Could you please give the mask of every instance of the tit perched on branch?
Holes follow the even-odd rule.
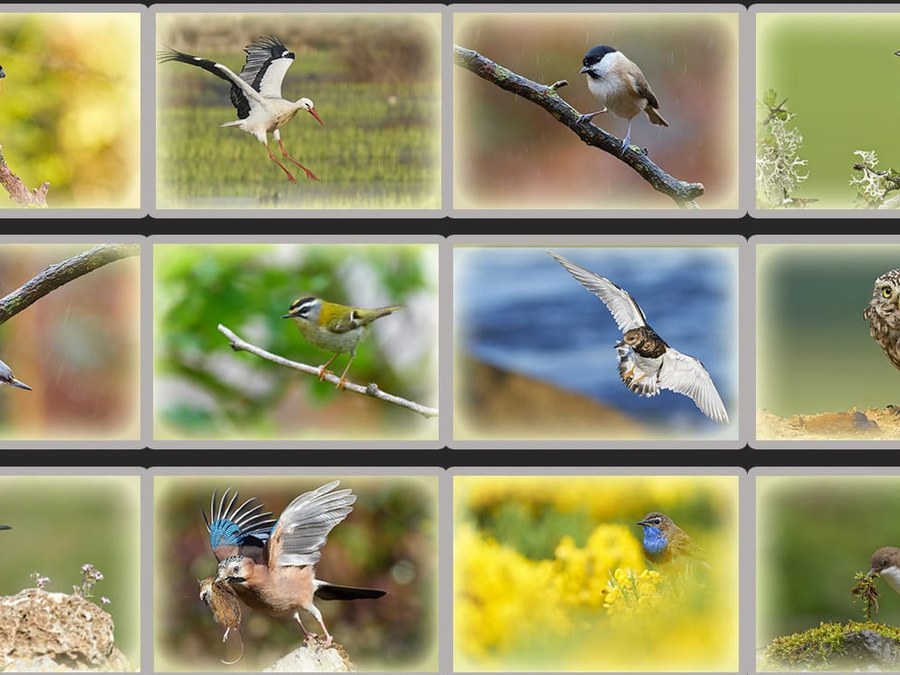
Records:
[[[622,148],[623,155],[630,143],[631,125],[634,117],[644,112],[652,124],[669,127],[668,123],[658,112],[660,105],[646,78],[638,66],[615,48],[607,45],[599,45],[592,48],[585,54],[580,72],[586,75],[589,89],[605,108],[599,111],[582,115],[580,121],[585,122],[602,113],[609,112],[628,121],[628,127]]]

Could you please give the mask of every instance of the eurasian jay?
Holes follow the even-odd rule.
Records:
[[[226,497],[222,498],[219,509],[211,520],[206,519],[211,545],[219,563],[216,580],[227,583],[247,606],[275,616],[293,615],[308,639],[316,637],[303,626],[299,611],[303,609],[313,615],[321,626],[325,636],[325,646],[331,646],[332,639],[320,612],[313,602],[314,598],[334,600],[374,599],[386,595],[384,590],[335,585],[315,578],[314,566],[319,560],[329,532],[349,514],[356,499],[350,489],[335,490],[340,481],[334,481],[294,498],[271,528],[270,513],[258,513],[262,505],[254,506],[252,498],[231,512],[238,495],[233,497],[227,508],[222,509]]]

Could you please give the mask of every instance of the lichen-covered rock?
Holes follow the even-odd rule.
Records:
[[[896,672],[900,664],[900,628],[872,622],[860,622],[850,621],[845,624],[823,622],[818,626],[805,631],[777,638],[770,643],[763,653],[758,669],[769,671],[792,671],[867,670]]]
[[[111,616],[97,605],[81,596],[50,592],[34,588],[24,590],[15,595],[0,597],[0,669],[12,672],[95,671],[131,671],[127,659],[114,644],[114,624]]]
[[[317,643],[312,645],[305,644],[286,655],[262,672],[351,672],[356,670],[342,646],[335,643],[327,648]]]

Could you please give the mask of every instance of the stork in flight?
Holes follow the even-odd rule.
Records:
[[[284,171],[291,183],[297,184],[296,178],[276,157],[268,146],[267,135],[270,131],[280,147],[283,156],[305,171],[308,179],[319,181],[315,174],[290,155],[285,148],[281,138],[279,129],[290,121],[301,109],[309,112],[320,124],[324,124],[310,99],[304,98],[294,101],[283,99],[281,93],[281,85],[288,69],[296,57],[277,37],[271,36],[267,38],[259,38],[245,48],[246,60],[239,76],[225,65],[165,47],[156,54],[159,62],[177,61],[202,68],[222,79],[231,83],[230,99],[237,111],[238,120],[222,124],[221,127],[236,126],[242,130],[255,136],[266,148],[269,158]]]

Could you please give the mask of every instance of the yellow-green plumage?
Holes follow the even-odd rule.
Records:
[[[303,297],[292,303],[289,312],[281,318],[293,318],[301,334],[310,343],[323,350],[333,352],[334,356],[320,368],[319,378],[323,380],[328,372],[327,368],[340,354],[350,352],[350,358],[341,376],[338,386],[342,387],[345,380],[345,376],[355,355],[356,347],[365,335],[370,324],[376,320],[403,308],[403,304],[371,309],[346,306],[312,297]]]

